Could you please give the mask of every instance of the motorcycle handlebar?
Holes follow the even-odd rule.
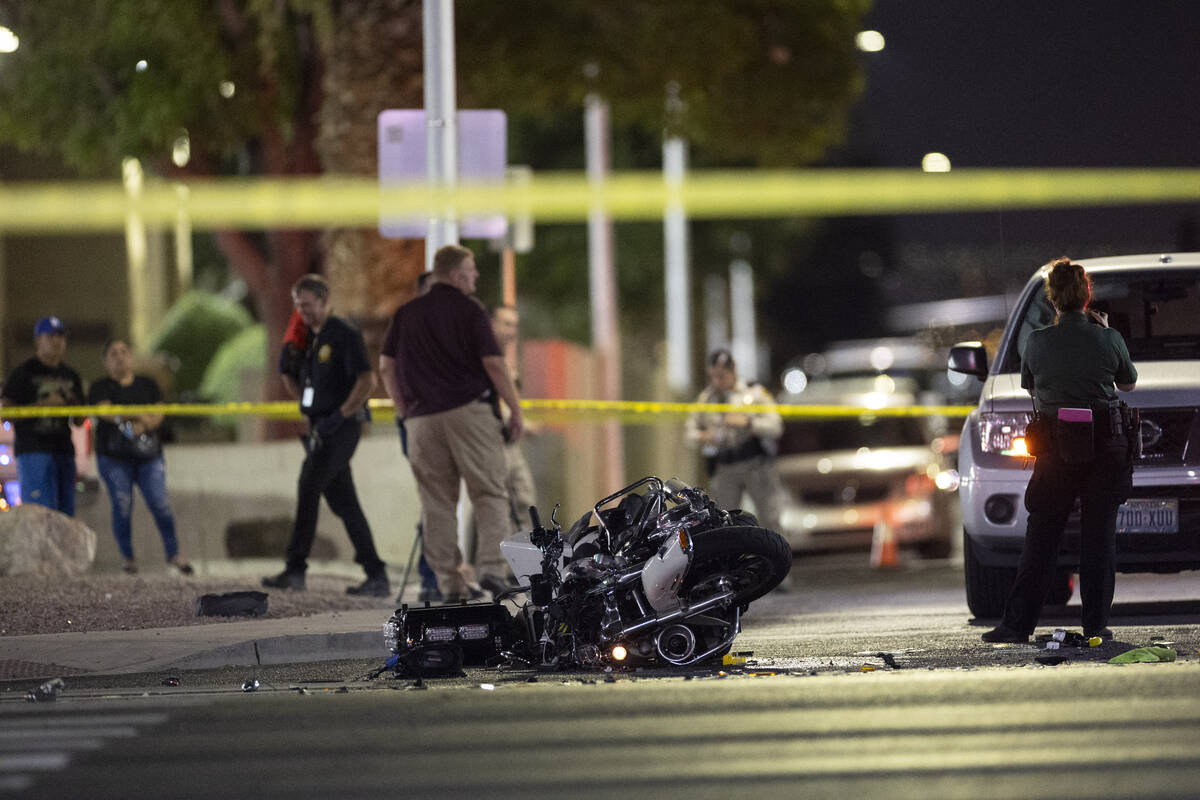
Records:
[[[534,530],[541,529],[542,525],[540,519],[537,508],[534,506],[530,506],[529,509],[531,520]]]

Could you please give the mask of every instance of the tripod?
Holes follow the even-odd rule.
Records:
[[[436,588],[436,577],[423,556],[423,526],[419,521],[416,526],[416,535],[405,568],[397,597],[397,602],[401,603],[412,569],[414,559],[417,559],[418,570],[421,580],[422,588]],[[418,547],[422,551],[419,558],[417,557]]]

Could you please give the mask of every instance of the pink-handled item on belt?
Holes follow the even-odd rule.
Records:
[[[1069,422],[1089,422],[1093,421],[1093,416],[1091,408],[1060,408],[1058,411],[1058,419]]]

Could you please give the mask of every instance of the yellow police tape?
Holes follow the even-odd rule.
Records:
[[[132,198],[119,182],[0,183],[0,231],[30,232],[120,230],[134,213],[147,225],[170,227],[184,214],[195,229],[352,226],[376,226],[382,216],[423,220],[431,217],[502,215],[544,223],[582,221],[596,208],[619,220],[660,219],[668,206],[681,204],[691,218],[748,218],[944,212],[1185,202],[1200,201],[1200,169],[1109,169],[967,169],[944,173],[925,173],[912,169],[694,171],[679,185],[667,186],[661,172],[618,172],[600,184],[590,183],[582,173],[545,173],[524,181],[462,184],[452,190],[408,183],[381,188],[375,177],[218,178],[177,183],[151,180]]]
[[[761,413],[774,411],[787,419],[807,418],[818,419],[874,417],[965,417],[974,406],[946,406],[924,405],[877,408],[854,406],[820,405],[740,405],[667,402],[525,399],[520,402],[523,410],[536,417],[574,419],[618,418],[635,423],[648,423],[664,417],[682,417],[695,412]],[[238,402],[218,404],[175,404],[76,406],[39,406],[5,407],[0,410],[0,417],[7,419],[99,415],[110,416],[133,416],[149,413],[171,416],[254,416],[274,419],[297,420],[302,418],[295,402]],[[370,399],[369,404],[374,411],[392,412],[395,405],[388,399]]]

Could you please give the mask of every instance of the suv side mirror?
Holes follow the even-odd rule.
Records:
[[[986,350],[981,342],[964,342],[952,346],[949,356],[948,367],[952,371],[975,376],[981,381],[985,379],[988,373],[988,367]]]

